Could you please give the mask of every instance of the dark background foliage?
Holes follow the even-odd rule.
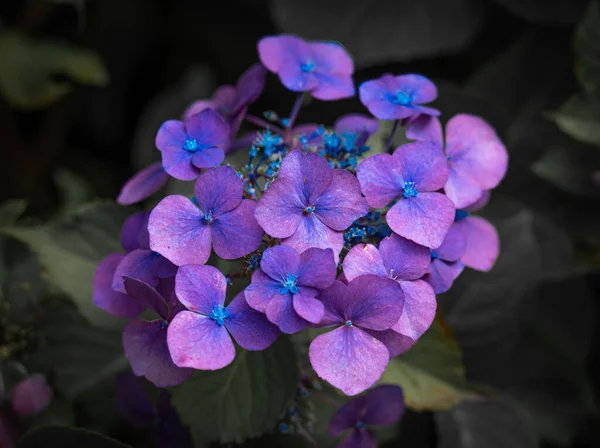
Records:
[[[600,374],[598,316],[600,249],[600,182],[592,180],[600,168],[600,8],[587,0],[307,0],[181,1],[161,0],[34,0],[0,2],[1,32],[16,28],[38,39],[61,39],[89,49],[99,55],[110,75],[110,82],[89,82],[56,64],[28,55],[34,61],[27,73],[41,76],[21,80],[32,93],[41,81],[72,86],[72,92],[38,107],[24,107],[4,90],[0,98],[0,199],[27,199],[26,215],[39,220],[55,215],[66,199],[81,202],[90,197],[115,198],[126,178],[158,157],[153,138],[162,121],[177,117],[193,99],[208,97],[217,85],[235,82],[240,73],[257,60],[256,41],[264,35],[285,31],[311,39],[339,39],[356,58],[356,85],[384,73],[420,72],[437,82],[440,92],[436,105],[446,119],[458,112],[479,114],[493,124],[506,143],[511,158],[508,175],[485,212],[500,231],[503,253],[492,274],[465,275],[439,302],[447,322],[462,349],[467,380],[494,389],[494,399],[483,406],[473,402],[440,412],[408,412],[396,434],[385,446],[461,448],[538,446],[557,446],[600,447],[599,420],[596,407]],[[330,124],[342,113],[366,112],[356,98],[333,103],[313,102],[301,111],[300,119]],[[269,109],[286,113],[295,97],[270,76],[265,93],[253,108],[256,114]],[[13,77],[14,61],[0,51],[0,76]],[[55,237],[76,246],[78,233],[57,225]],[[523,423],[533,415],[534,433]],[[287,446],[291,440],[282,439],[271,446]],[[132,443],[130,435],[110,434]],[[246,446],[265,446],[260,438]]]

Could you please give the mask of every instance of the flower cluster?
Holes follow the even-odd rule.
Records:
[[[360,100],[374,117],[358,114],[341,116],[331,127],[312,123],[296,124],[305,94],[324,101],[354,96],[353,61],[341,45],[329,42],[307,42],[293,35],[268,36],[258,43],[259,62],[242,75],[236,86],[219,87],[211,99],[197,101],[184,112],[182,120],[168,120],[159,129],[155,142],[163,161],[144,169],[126,183],[118,199],[121,204],[137,203],[159,190],[168,177],[195,182],[193,197],[174,195],[163,198],[150,213],[135,213],[123,226],[122,241],[125,254],[111,254],[99,264],[94,281],[94,302],[115,316],[131,318],[123,333],[124,350],[136,376],[144,376],[160,388],[184,382],[194,370],[219,370],[232,362],[238,350],[265,350],[282,334],[294,334],[310,326],[324,330],[309,343],[309,360],[317,375],[349,395],[357,395],[377,383],[390,359],[409,350],[434,321],[437,294],[447,291],[465,266],[485,272],[493,267],[500,245],[493,225],[473,213],[482,207],[507,170],[507,152],[492,128],[482,118],[460,114],[448,120],[444,136],[437,110],[425,105],[437,99],[436,84],[419,74],[387,75],[359,86]],[[393,419],[376,404],[379,394],[403,395],[398,391],[379,388],[342,409],[331,427],[335,434],[354,427],[346,446],[356,446],[373,437],[363,426]],[[262,117],[249,114],[247,109],[261,96],[267,71],[277,75],[285,87],[299,95],[285,119],[270,111]],[[379,120],[396,120],[384,151],[372,155],[368,140],[379,130]],[[226,154],[246,149],[249,163],[236,169],[223,164]],[[394,149],[389,147],[396,129],[403,127],[410,142]],[[239,270],[220,272],[220,260],[243,260]],[[240,282],[244,289],[233,298],[227,296],[228,284]],[[159,318],[149,322],[136,317],[143,311],[152,310]],[[398,404],[393,414],[399,418],[404,408]],[[260,128],[242,134],[247,125]]]

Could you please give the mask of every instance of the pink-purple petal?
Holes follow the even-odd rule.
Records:
[[[411,94],[413,102],[417,104],[428,103],[434,101],[438,96],[437,88],[434,83],[423,75],[415,74],[406,74],[395,77],[395,84],[399,89]]]
[[[476,201],[482,196],[484,190],[477,181],[464,175],[459,171],[454,168],[453,162],[450,162],[450,170],[448,178],[444,188],[445,193],[458,209],[465,208]]]
[[[116,291],[122,293],[126,293],[124,282],[124,277],[129,277],[137,279],[153,287],[158,286],[159,278],[157,270],[161,261],[162,256],[152,250],[136,249],[125,256],[117,267],[114,274],[112,287]],[[173,268],[168,274],[175,275],[176,267],[170,264]]]
[[[386,216],[387,223],[393,231],[403,237],[429,248],[435,248],[440,246],[454,220],[455,208],[451,201],[444,194],[433,192],[425,192],[411,198],[403,198],[390,209]]]
[[[230,316],[225,319],[225,326],[235,341],[243,348],[247,350],[263,350],[270,346],[277,338],[281,332],[276,326],[269,322],[264,314],[255,310],[248,305],[244,296],[244,292],[240,292],[227,307]]]
[[[146,212],[138,212],[128,217],[122,228],[120,238],[122,247],[126,252],[130,252],[136,249],[149,249],[149,236],[147,228],[150,213]]]
[[[324,315],[319,326],[325,327],[340,324],[346,323],[347,319],[346,312],[347,302],[350,292],[347,285],[338,280],[336,280],[330,287],[321,291],[319,298],[324,305]]]
[[[260,97],[265,85],[266,71],[263,65],[259,63],[254,64],[241,75],[236,85],[236,97],[231,107],[234,114],[243,107],[252,104]]]
[[[144,282],[134,278],[126,277],[124,280],[125,289],[128,295],[141,303],[145,303],[147,307],[154,310],[162,319],[166,320],[168,317],[168,308],[165,299],[153,288]]]
[[[354,66],[353,61],[350,55],[344,47],[338,43],[334,42],[309,42],[308,44],[318,72],[321,73],[345,75],[350,76],[354,71]]]
[[[292,274],[297,275],[300,267],[300,256],[297,251],[290,247],[286,246],[278,245],[266,249],[263,253],[260,263],[260,267],[262,271],[275,281],[280,282],[287,277],[288,274]]]
[[[150,216],[148,226],[150,237],[150,248],[159,253],[178,266],[189,264],[204,264],[208,260],[211,250],[211,234],[209,226],[205,225],[202,220],[203,216],[200,210],[186,197],[178,195],[172,195],[165,198],[155,207]]]
[[[169,177],[163,167],[161,162],[157,162],[148,166],[137,173],[124,184],[116,201],[121,205],[131,205],[143,201],[162,188],[166,183]]]
[[[315,205],[315,201],[328,189],[332,182],[333,176],[333,171],[328,162],[322,157],[313,153],[307,153],[305,154],[300,151],[294,150],[285,157],[281,165],[279,177],[292,180],[299,195],[304,198],[303,204],[308,205]]]
[[[204,110],[209,108],[214,109],[218,109],[220,105],[215,103],[212,99],[210,100],[199,100],[194,102],[184,111],[183,116],[183,120],[187,121],[194,115],[198,114]],[[232,88],[232,86],[223,86],[228,87]]]
[[[334,254],[332,249],[310,248],[300,254],[300,268],[297,272],[298,284],[301,285],[319,289],[329,288],[335,279],[337,270]]]
[[[397,163],[395,158],[388,154],[377,154],[367,158],[357,167],[357,177],[360,184],[361,190],[370,206],[376,208],[383,207],[387,205],[403,193],[403,184],[401,180],[400,168]]]
[[[364,330],[370,335],[382,342],[388,348],[390,360],[391,359],[406,352],[416,343],[416,340],[397,332],[392,329],[382,331]]]
[[[399,421],[406,411],[406,407],[404,403],[404,396],[401,388],[396,385],[381,385],[367,392],[366,399],[366,410],[362,421],[366,424],[373,425],[392,425]]]
[[[287,64],[293,63],[301,59],[310,55],[310,49],[308,43],[299,37],[291,35],[280,35],[278,36],[268,36],[263,38],[259,41],[257,46],[260,59],[263,65],[271,72],[277,73]]]
[[[466,240],[465,236],[455,223],[450,228],[441,246],[435,249],[435,252],[438,258],[446,261],[453,262],[459,260],[464,254],[466,247]]]
[[[192,165],[191,161],[192,157],[192,153],[188,152],[181,147],[174,149],[169,148],[162,151],[162,164],[165,171],[171,176],[180,180],[187,181],[196,179],[200,173],[200,169]]]
[[[367,274],[372,274],[381,277],[388,277],[388,272],[384,264],[379,250],[374,246],[370,244],[356,244],[348,253],[344,259],[343,270],[346,278],[350,281],[359,276]]]
[[[9,392],[12,408],[17,415],[21,417],[30,417],[43,411],[51,402],[54,394],[52,389],[46,381],[44,375],[40,374],[34,374],[28,376],[15,385],[13,389]]]
[[[417,141],[417,142],[405,144],[397,148],[393,154],[395,166],[399,166],[399,174],[404,182],[413,182],[417,191],[422,192],[436,191],[444,187],[448,178],[449,170],[441,148],[433,142]]]
[[[273,296],[266,309],[266,315],[269,321],[277,325],[282,332],[288,334],[293,334],[302,330],[308,326],[309,322],[301,318],[294,309],[293,304],[293,296],[290,292]]]
[[[219,148],[223,152],[228,144],[229,136],[229,126],[221,116],[220,114],[211,109],[205,109],[199,113],[191,116],[188,120],[185,121],[185,126],[188,136],[196,140],[199,147],[197,153],[203,152],[202,148]]]
[[[401,317],[404,301],[404,294],[399,284],[391,279],[384,279],[374,275],[368,274],[354,278],[348,285],[348,296],[345,303],[345,317],[359,327],[380,331],[391,328]]]
[[[470,216],[466,218],[458,221],[454,225],[464,234],[466,241],[466,249],[460,260],[465,266],[481,271],[488,271],[492,269],[498,257],[500,248],[499,240],[499,236],[494,226],[483,218],[475,216]]]
[[[280,177],[272,183],[264,193],[257,206],[255,212],[255,216],[258,223],[265,231],[268,235],[278,238],[286,238],[292,235],[298,227],[302,218],[303,209],[307,205],[302,202],[295,189],[294,182],[289,179]]]
[[[388,275],[396,280],[414,280],[422,277],[426,272],[430,262],[430,250],[427,248],[411,241],[396,234],[392,235],[383,239],[380,244],[379,250],[386,271]]]
[[[282,244],[292,247],[301,253],[312,247],[324,249],[330,248],[333,250],[336,264],[339,262],[339,256],[344,244],[343,232],[336,231],[330,228],[322,222],[313,214],[309,214],[301,217],[299,225],[293,235],[283,240]]]
[[[370,136],[376,133],[379,128],[379,121],[373,118],[362,114],[354,113],[347,114],[337,119],[334,125],[335,132],[339,134],[348,133],[354,133],[360,136],[363,134]]]
[[[361,421],[366,403],[366,396],[359,396],[348,401],[336,411],[330,423],[329,430],[332,436],[336,436],[341,434],[350,429],[352,429]]]
[[[440,294],[449,290],[455,280],[464,269],[464,264],[458,261],[449,263],[437,258],[431,262],[428,274],[425,275],[423,279],[429,283],[432,286],[435,293]]]
[[[318,82],[316,86],[315,85],[310,92],[313,97],[323,101],[332,101],[352,97],[355,95],[356,90],[351,76],[344,74],[323,74],[317,73],[315,76]]]
[[[228,144],[229,143],[225,143],[222,147],[212,147],[201,149],[191,155],[191,164],[197,168],[210,168],[218,166],[224,161],[225,155],[224,148],[227,148]]]
[[[344,325],[330,332],[320,335],[313,340],[309,348],[309,357],[312,365],[318,376],[341,390],[347,395],[355,395],[371,387],[381,376],[389,361],[389,352],[384,344],[355,326],[349,327]]]
[[[127,324],[123,330],[122,340],[125,354],[131,365],[133,371],[136,376],[143,376],[157,387],[170,387],[181,383],[192,375],[193,370],[178,367],[173,362],[167,344],[167,330],[162,319],[149,322],[138,319],[134,319]]]
[[[322,302],[315,298],[319,293],[316,289],[300,286],[297,293],[293,294],[293,300],[292,300],[294,311],[303,319],[313,324],[319,324],[324,315],[324,306]]]
[[[235,348],[230,336],[224,325],[220,325],[214,320],[209,317],[187,311],[182,311],[176,315],[168,327],[167,338],[168,347],[174,363],[180,367],[188,367],[200,370],[218,370],[230,364],[235,357]]]
[[[259,225],[254,215],[257,204],[254,200],[244,199],[238,207],[234,210],[217,217],[212,223],[212,236],[214,251],[220,257],[224,259],[236,259],[245,256],[258,249],[262,241],[263,234],[263,230]]]
[[[256,310],[262,312],[266,312],[267,307],[271,300],[280,294],[282,287],[281,281],[277,281],[272,278],[259,269],[253,274],[251,283],[245,290],[246,299],[249,305]]]
[[[167,150],[171,152],[180,151],[187,138],[187,136],[183,122],[176,120],[168,120],[161,125],[157,134],[155,142],[157,148],[162,152]]]
[[[175,285],[175,289],[176,295],[180,302],[188,309],[206,316],[209,316],[215,306],[223,306],[225,300],[226,292],[227,282],[224,276],[217,268],[211,266],[187,265],[179,268],[176,278]]]
[[[416,341],[431,325],[435,317],[437,307],[437,303],[435,293],[432,287],[426,282],[422,280],[402,281],[401,286],[404,293],[404,306],[402,315],[398,321],[391,329]]]
[[[201,174],[195,183],[194,192],[196,199],[201,210],[205,213],[211,212],[213,217],[226,213],[236,208],[241,203],[243,195],[243,186],[234,169],[228,166],[223,166],[207,170]]]
[[[442,126],[440,120],[436,117],[429,114],[420,114],[418,117],[411,121],[406,130],[406,137],[412,140],[423,141],[431,141],[436,143],[442,149],[444,145]]]

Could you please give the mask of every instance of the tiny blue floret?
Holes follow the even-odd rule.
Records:
[[[349,320],[344,324],[348,327],[352,327],[353,325],[352,321],[350,320]]]
[[[187,138],[183,146],[183,149],[189,152],[195,152],[198,148],[198,144],[196,140],[196,139],[191,138]]]
[[[206,214],[205,212],[203,219],[206,224],[210,223],[213,221],[212,212],[210,209]]]
[[[295,275],[290,273],[286,277],[281,280],[282,287],[279,294],[283,295],[289,292],[293,294],[295,294],[298,292],[298,288],[296,284],[297,283],[297,279]]]
[[[307,62],[302,64],[301,67],[300,66],[302,72],[307,73],[308,73],[314,70],[316,66],[316,65],[314,62],[310,61]]]
[[[403,193],[404,198],[408,198],[417,196],[418,192],[416,189],[416,184],[413,182],[405,182],[404,186]]]
[[[438,258],[439,257],[437,253],[435,251],[431,251],[431,259],[434,260]]]
[[[469,216],[469,212],[465,210],[463,210],[458,209],[455,213],[455,221],[458,221],[463,219]]]
[[[408,106],[412,103],[413,99],[413,94],[409,92],[409,93],[400,90],[396,92],[396,95],[391,98],[391,102],[395,104],[398,104],[404,106]]]
[[[224,324],[225,319],[229,317],[229,313],[225,307],[216,304],[210,314],[210,318],[216,321],[216,322],[219,326],[223,326]]]

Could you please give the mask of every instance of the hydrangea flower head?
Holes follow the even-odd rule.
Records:
[[[416,74],[408,74],[397,76],[386,74],[379,78],[362,83],[359,88],[359,95],[361,101],[375,117],[384,120],[413,118],[421,114],[432,115],[439,115],[439,110],[421,105],[434,101],[437,97],[437,89],[434,83],[424,76]]]
[[[260,269],[253,274],[251,285],[246,288],[245,293],[248,304],[253,308],[266,314],[267,318],[285,333],[296,333],[311,324],[318,324],[324,316],[324,305],[316,298],[320,290],[331,286],[336,277],[336,267],[333,251],[328,249],[309,248],[301,254],[291,247],[281,245],[269,248],[264,251],[260,265]]]
[[[311,247],[333,249],[337,261],[344,242],[343,232],[358,218],[368,213],[368,204],[360,193],[360,187],[356,178],[348,170],[332,169],[324,158],[313,153],[304,154],[299,151],[292,151],[286,156],[281,165],[279,176],[268,188],[260,200],[255,213],[257,221],[268,234],[274,237],[284,239],[282,243],[302,252]]]
[[[144,282],[131,278],[125,278],[125,285],[128,295],[135,300],[144,305],[144,309],[150,309],[157,315],[158,319],[148,321],[140,318],[133,319],[123,328],[122,341],[125,354],[136,376],[143,376],[158,387],[167,387],[177,385],[189,378],[194,370],[177,367],[173,362],[167,344],[167,330],[172,318],[180,306],[174,297],[169,298],[170,305],[161,294]]]
[[[434,320],[437,306],[435,294],[431,286],[421,279],[427,272],[430,264],[430,250],[395,234],[382,240],[378,250],[373,244],[359,244],[353,247],[345,257],[343,267],[345,276],[349,282],[360,275],[373,274],[385,278],[391,278],[399,283],[404,293],[404,306],[402,316],[391,329],[411,339],[413,343],[428,329]]]
[[[324,317],[319,325],[325,327],[335,326],[334,330],[317,336],[310,345],[309,350],[310,361],[318,376],[349,395],[355,395],[369,388],[378,380],[388,364],[391,355],[386,343],[377,337],[396,324],[402,315],[403,305],[403,293],[399,284],[395,281],[368,274],[356,278],[347,285],[336,280],[331,287],[321,292],[320,298],[325,307]]]
[[[201,370],[218,370],[230,364],[235,356],[235,348],[231,337],[245,350],[264,350],[274,342],[280,333],[277,327],[269,322],[263,313],[258,312],[248,305],[243,292],[239,294],[225,307],[225,301],[227,281],[224,275],[217,269],[211,266],[186,265],[179,269],[176,278],[176,295],[186,308],[177,314],[169,326],[167,339],[172,358],[176,365]]]
[[[168,120],[161,126],[156,137],[156,145],[162,154],[162,163],[165,171],[171,176],[180,180],[195,180],[200,173],[200,168],[208,168],[218,166],[223,162],[225,155],[224,151],[229,143],[229,126],[218,113],[210,109],[206,109],[201,112],[191,116],[184,122],[176,120]]]
[[[491,126],[481,118],[466,114],[460,114],[451,118],[446,125],[445,154],[450,171],[448,179],[444,187],[445,193],[453,202],[457,208],[465,208],[472,204],[482,196],[485,191],[497,187],[506,173],[508,164],[508,154],[505,147]],[[436,142],[440,147],[444,147],[444,142],[441,124],[436,117],[422,116],[410,124],[407,130],[407,137],[417,140]]]
[[[161,162],[156,162],[143,169],[137,173],[124,184],[116,201],[121,205],[130,205],[140,202],[149,197],[165,185],[169,177],[163,167]]]
[[[357,173],[362,192],[371,206],[376,208],[386,206],[396,199],[400,199],[387,211],[386,220],[392,231],[416,243],[432,248],[439,247],[443,241],[447,232],[454,220],[455,210],[453,203],[443,194],[437,191],[445,186],[448,176],[448,167],[439,147],[434,142],[416,142],[399,146],[393,154],[377,154],[366,159],[358,166]]]
[[[254,218],[255,201],[243,199],[243,185],[236,173],[231,167],[224,166],[208,170],[199,177],[195,185],[195,199],[198,206],[188,198],[178,195],[167,196],[151,212],[148,224],[150,239],[150,247],[179,266],[187,264],[204,264],[208,260],[212,247],[217,255],[224,259],[234,259],[242,257],[256,250],[262,242],[263,231]]]
[[[352,78],[354,67],[352,59],[345,49],[339,44],[334,42],[308,42],[296,36],[290,35],[267,36],[258,42],[259,57],[264,66],[270,71],[277,74],[285,87],[296,92],[308,92],[314,97],[321,100],[336,100],[354,96],[355,90]]]
[[[431,262],[427,274],[424,278],[433,288],[436,294],[439,294],[448,291],[454,281],[464,269],[464,264],[460,261],[465,252],[466,246],[466,238],[462,232],[455,223],[450,229],[442,245],[438,248],[431,250]]]
[[[367,394],[353,398],[339,408],[331,420],[329,430],[334,437],[350,431],[349,433],[338,446],[338,448],[373,448],[377,446],[377,442],[373,433],[369,430],[369,426],[388,426],[397,423],[402,417],[406,410],[402,389],[395,385],[380,385],[367,392]]]

